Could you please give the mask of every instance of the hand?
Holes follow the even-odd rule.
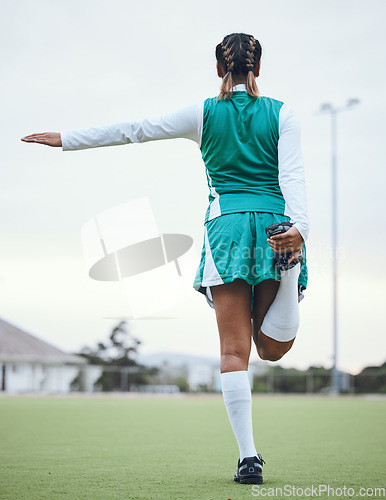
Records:
[[[293,253],[292,257],[287,262],[290,263],[298,257],[301,252],[302,247],[303,243],[303,239],[296,227],[292,227],[284,233],[273,236],[267,239],[268,244],[275,253],[284,253],[291,252]]]
[[[61,137],[60,133],[47,132],[45,133],[41,133],[29,135],[20,139],[24,142],[33,142],[50,146],[55,147],[61,147],[62,145]]]

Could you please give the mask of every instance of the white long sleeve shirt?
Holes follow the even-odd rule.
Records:
[[[64,151],[119,145],[177,138],[184,138],[194,141],[200,147],[202,142],[204,118],[204,102],[194,105],[188,106],[156,118],[147,118],[139,121],[123,122],[80,130],[73,130],[65,133],[61,133],[62,147]],[[290,217],[291,221],[298,230],[304,241],[308,238],[309,228],[303,162],[300,143],[300,130],[299,123],[292,109],[285,104],[280,107],[278,126],[277,155],[278,171],[278,182],[285,201],[285,209],[284,214]],[[245,91],[245,85],[237,85],[233,91]],[[213,191],[213,186],[209,188]]]

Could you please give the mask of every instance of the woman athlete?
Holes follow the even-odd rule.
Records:
[[[160,117],[62,133],[46,133],[29,135],[21,140],[72,150],[176,138],[185,138],[195,141],[201,150],[210,192],[201,260],[194,283],[195,288],[206,295],[208,302],[215,310],[220,339],[222,390],[227,413],[239,447],[240,456],[234,480],[243,484],[262,484],[263,458],[256,452],[252,428],[252,401],[247,369],[253,340],[261,359],[276,361],[292,348],[299,324],[298,293],[307,286],[307,267],[301,257],[304,242],[309,234],[303,163],[300,146],[299,124],[292,110],[281,101],[259,96],[256,80],[260,72],[261,44],[251,35],[237,33],[226,36],[216,48],[217,72],[222,82],[220,96]],[[266,229],[271,226],[281,233],[267,238]]]

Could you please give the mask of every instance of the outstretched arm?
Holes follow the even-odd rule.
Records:
[[[62,147],[62,142],[60,133],[47,132],[43,133],[33,134],[26,136],[21,139],[24,142],[32,142],[47,145],[53,147]]]
[[[74,130],[63,133],[52,133],[32,134],[21,139],[25,142],[34,142],[55,147],[62,147],[64,151],[85,149],[98,147],[119,145],[167,139],[182,138],[193,140],[199,145],[201,141],[203,114],[203,103],[179,109],[174,112],[155,118],[147,118],[141,121],[125,122],[79,130]]]

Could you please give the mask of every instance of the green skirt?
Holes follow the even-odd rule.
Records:
[[[242,212],[222,215],[209,221],[205,225],[204,242],[200,262],[193,285],[195,289],[207,296],[209,304],[213,306],[209,287],[231,282],[237,279],[242,279],[251,285],[256,285],[265,280],[270,279],[280,281],[280,272],[276,267],[274,261],[274,253],[268,244],[265,228],[274,223],[289,221],[289,217],[270,213],[250,212]],[[302,291],[307,287],[308,276],[305,245],[303,245],[303,261],[299,279],[299,286]]]

